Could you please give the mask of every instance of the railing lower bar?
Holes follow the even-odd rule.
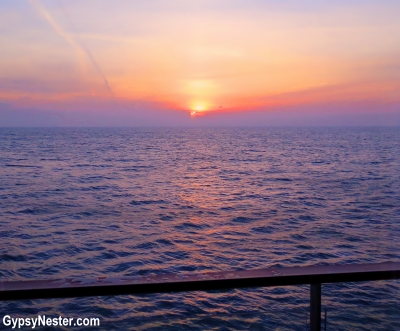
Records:
[[[83,278],[73,278],[50,280],[13,281],[0,282],[0,301],[45,298],[57,298],[114,295],[131,294],[177,292],[257,287],[282,286],[308,284],[365,281],[393,279],[400,279],[400,262],[387,262],[386,263],[337,265],[298,267],[278,268],[191,274],[175,274],[140,276]]]

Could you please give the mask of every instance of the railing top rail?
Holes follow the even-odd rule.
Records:
[[[10,281],[0,281],[0,301],[45,298],[57,298],[112,295],[175,292],[256,287],[298,285],[305,284],[366,281],[396,279],[400,279],[400,262],[386,262],[385,263],[363,264],[333,265],[275,268],[204,273],[186,273],[140,276],[105,277],[89,278],[72,278],[48,280]]]

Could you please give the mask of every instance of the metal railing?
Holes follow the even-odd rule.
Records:
[[[48,280],[8,281],[0,281],[0,301],[51,298],[58,298],[133,294],[202,291],[224,289],[281,286],[310,284],[310,331],[321,331],[321,284],[328,283],[370,281],[396,279],[400,279],[400,262],[387,262],[385,263],[337,265],[275,268],[190,274],[173,274],[138,276],[83,278],[72,278]]]

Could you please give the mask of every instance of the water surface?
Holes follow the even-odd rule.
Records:
[[[3,129],[0,134],[0,279],[15,280],[87,276],[141,275],[170,272],[193,272],[322,264],[400,261],[400,131],[396,128],[376,128],[156,129]],[[100,317],[104,328],[163,329],[238,330],[251,327],[256,330],[275,330],[278,326],[304,331],[308,300],[308,286],[197,293],[12,302],[0,304],[0,310],[16,316],[31,317],[37,314]],[[332,325],[337,330],[394,330],[400,327],[400,283],[395,281],[328,285],[323,287],[323,305],[327,307]]]

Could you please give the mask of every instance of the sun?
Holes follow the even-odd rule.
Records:
[[[190,115],[193,116],[197,116],[203,114],[208,111],[209,108],[207,103],[203,102],[194,102],[190,107]]]
[[[205,105],[203,104],[198,104],[194,106],[193,109],[194,112],[200,112],[205,111]]]

